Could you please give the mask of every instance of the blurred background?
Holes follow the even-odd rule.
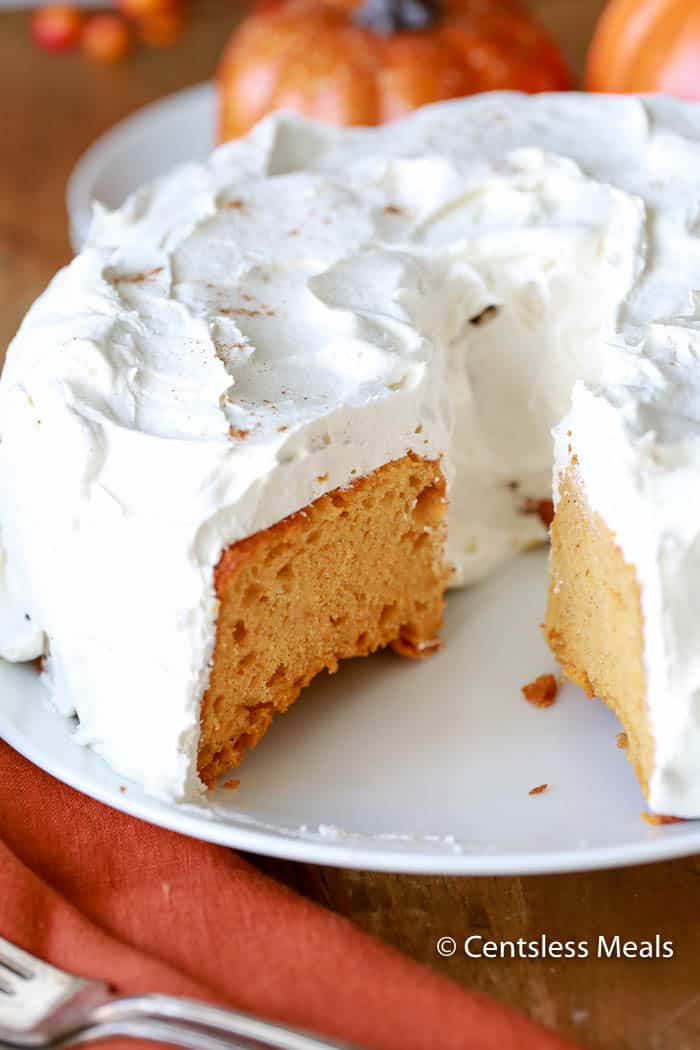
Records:
[[[449,4],[442,12],[432,3],[372,0],[356,21],[352,3],[291,0],[287,3],[257,2],[252,9],[228,0],[140,0],[49,6],[0,0],[0,75],[3,91],[0,121],[3,163],[0,167],[0,346],[4,349],[29,304],[71,253],[64,199],[67,179],[81,154],[106,129],[144,105],[183,88],[213,78],[232,32],[240,28],[228,52],[228,84],[221,82],[221,108],[226,108],[227,134],[233,134],[279,103],[332,119],[372,123],[419,102],[494,86],[523,87],[527,90],[568,85],[582,77],[586,52],[603,4],[602,0],[534,0],[526,6],[503,0],[475,0]],[[380,79],[384,85],[381,105],[377,105]],[[375,73],[363,67],[371,60]]]
[[[68,176],[87,147],[112,125],[157,99],[216,77],[203,127],[183,126],[176,157],[188,155],[188,135],[197,139],[198,147],[241,134],[267,112],[281,106],[338,123],[381,123],[426,102],[496,89],[536,91],[578,88],[607,91],[662,90],[690,98],[700,95],[700,4],[695,0],[474,0],[254,0],[247,6],[233,0],[77,0],[68,4],[41,4],[26,0],[0,0],[0,50],[2,162],[0,169],[0,355],[29,304],[70,253],[64,198]],[[116,181],[130,161],[125,150],[112,161]],[[151,162],[157,167],[165,130],[154,138]]]

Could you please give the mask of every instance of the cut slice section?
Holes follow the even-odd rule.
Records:
[[[634,567],[627,563],[613,533],[601,517],[590,509],[578,479],[574,462],[560,478],[559,499],[551,531],[551,564],[549,596],[545,625],[546,638],[566,677],[583,688],[590,697],[597,696],[609,705],[622,722],[628,739],[627,754],[635,769],[643,791],[647,796],[654,765],[654,742],[648,716],[644,659],[644,639],[640,589]]]
[[[334,490],[270,528],[231,546],[224,552],[216,570],[215,585],[220,604],[215,651],[209,687],[202,705],[199,774],[207,785],[239,763],[247,749],[254,746],[269,727],[275,713],[285,711],[309,682],[324,669],[335,672],[341,659],[368,654],[388,644],[403,655],[419,659],[437,648],[448,572],[444,560],[445,528],[445,481],[438,462],[408,454],[363,477],[347,488]]]

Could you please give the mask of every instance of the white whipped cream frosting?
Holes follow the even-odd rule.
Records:
[[[639,586],[644,627],[644,659],[648,713],[655,745],[655,764],[649,787],[649,805],[657,812],[692,818],[700,814],[700,431],[700,302],[685,316],[653,324],[638,344],[619,348],[617,362],[618,382],[602,386],[575,385],[570,411],[555,431],[555,493],[559,478],[576,454],[575,473],[591,509],[601,516],[613,533],[625,559],[634,568]]]
[[[449,552],[457,583],[476,581],[545,534],[532,506],[550,493],[551,428],[568,408],[573,382],[605,380],[611,358],[610,341],[638,336],[648,321],[684,312],[692,288],[699,287],[700,110],[678,102],[568,95],[534,97],[497,94],[434,106],[379,129],[335,129],[283,115],[265,120],[250,136],[219,149],[205,165],[189,165],[139,191],[117,212],[97,211],[87,246],[32,307],[8,353],[0,388],[0,653],[11,660],[45,656],[45,677],[55,703],[80,717],[79,735],[121,772],[160,796],[181,799],[201,789],[196,772],[198,719],[215,637],[214,568],[223,548],[408,451],[441,459],[450,484]]]

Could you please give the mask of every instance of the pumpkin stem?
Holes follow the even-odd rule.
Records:
[[[428,29],[436,22],[440,15],[439,0],[365,0],[352,16],[354,25],[365,28],[381,36],[389,36],[400,31],[418,31]]]

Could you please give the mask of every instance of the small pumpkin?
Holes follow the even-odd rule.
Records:
[[[662,92],[690,99],[700,99],[700,6],[696,0],[613,0],[605,8],[598,23],[589,52],[586,71],[586,86],[590,91],[620,93],[647,92]]]
[[[284,108],[336,124],[377,124],[392,120],[423,104],[488,90],[509,89],[533,92],[571,88],[571,76],[564,58],[550,37],[528,16],[517,0],[346,0],[268,0],[257,5],[234,33],[218,69],[220,142],[243,134],[269,111]]]

